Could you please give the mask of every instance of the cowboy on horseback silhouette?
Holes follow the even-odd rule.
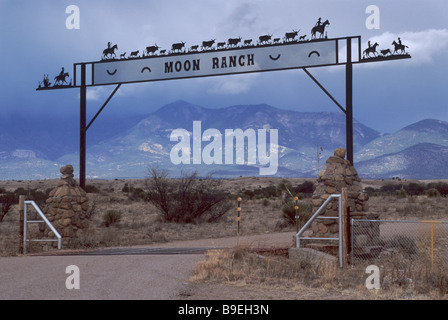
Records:
[[[62,67],[61,72],[54,78],[55,82],[54,85],[63,85],[64,83],[68,84],[65,79],[70,75],[64,71],[64,67]]]
[[[312,34],[311,39],[316,39],[316,34],[319,33],[320,33],[320,37],[318,38],[323,38],[325,31],[325,27],[330,24],[328,20],[322,23],[321,20],[321,18],[319,18],[315,26],[312,28],[311,33]]]
[[[395,41],[392,42],[392,45],[394,45],[394,50],[393,54],[395,54],[399,52],[397,51],[401,51],[401,55],[402,54],[406,53],[406,48],[408,48],[408,46],[402,44],[400,37],[398,37],[398,41],[397,42]]]
[[[372,46],[370,41],[368,41],[368,47],[365,51],[364,49],[363,56],[365,58],[370,58],[370,53],[374,54],[376,56],[379,54],[376,51],[376,47],[380,44],[376,43],[373,45]]]
[[[119,48],[117,47],[119,46],[115,45],[113,47],[111,42],[108,42],[107,46],[108,46],[103,52],[103,59],[105,59],[109,57],[109,55],[111,59],[113,55],[114,56],[116,57],[115,50]]]
[[[59,77],[61,78],[64,77],[64,67],[62,67],[61,71],[58,76]]]

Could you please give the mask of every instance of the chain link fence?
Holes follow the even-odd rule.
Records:
[[[438,266],[448,271],[448,222],[443,221],[407,221],[385,220],[363,220],[351,219],[351,252],[350,256],[352,266],[372,265],[381,266],[393,266],[400,269],[407,268],[415,268],[422,265],[429,266]]]

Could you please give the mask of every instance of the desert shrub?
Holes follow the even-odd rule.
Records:
[[[109,210],[104,214],[103,215],[103,221],[105,226],[108,227],[121,221],[121,213],[115,210]]]
[[[0,196],[0,222],[2,222],[7,213],[10,211],[11,207],[15,202],[16,204],[16,199],[13,193],[7,193]]]
[[[430,183],[428,184],[428,188],[433,188],[439,191],[440,195],[443,196],[447,196],[448,194],[448,183],[442,182],[438,182],[434,183]]]
[[[417,253],[417,245],[415,241],[411,238],[403,235],[395,235],[391,240],[387,241],[385,247],[388,248],[393,248],[397,249],[408,256],[409,256],[413,255]]]
[[[261,199],[264,198],[268,198],[275,197],[278,195],[277,188],[274,186],[267,186],[267,187],[255,189],[254,192],[254,193],[256,197]]]
[[[248,197],[250,200],[255,196],[255,192],[251,190],[244,190],[243,195],[244,196]]]
[[[298,204],[298,208],[297,213],[299,217],[300,226],[301,225],[303,225],[308,221],[312,214],[312,203],[310,202],[299,202]],[[282,210],[282,214],[283,218],[291,224],[295,224],[295,218],[296,212],[295,208],[296,202],[293,200],[289,201],[283,205]]]
[[[149,169],[149,179],[146,180],[147,195],[146,200],[155,206],[161,215],[164,221],[171,222],[191,223],[198,222],[212,222],[217,220],[225,214],[231,207],[227,194],[221,189],[222,181],[209,177],[205,179],[198,179],[197,172],[189,173],[183,173],[181,178],[177,179],[169,179],[166,171],[161,171],[156,168]]]
[[[96,186],[92,185],[86,185],[85,188],[85,192],[88,193],[100,193],[100,191]]]
[[[18,202],[18,200],[20,195],[24,195],[26,198],[26,200],[29,200],[34,201],[41,209],[45,204],[45,203],[49,196],[49,191],[50,193],[51,189],[48,189],[44,192],[37,189],[25,189],[21,187],[19,188],[18,188],[13,192],[15,197],[15,202],[19,203]]]
[[[388,183],[384,185],[378,190],[382,193],[387,195],[391,195],[395,194],[395,192],[402,189],[403,187],[403,185],[399,184],[392,184]]]
[[[131,186],[129,189],[128,195],[128,199],[132,201],[144,201],[147,197],[146,193],[145,192],[142,188],[135,188]],[[124,187],[123,190],[125,189]]]
[[[403,187],[407,194],[412,195],[421,195],[423,194],[425,189],[425,185],[423,184],[419,184],[412,182],[413,183],[409,183],[407,186]]]
[[[269,204],[270,203],[268,199],[263,199],[262,201],[262,205],[265,207],[267,207]]]
[[[379,190],[372,187],[366,187],[364,190],[364,192],[368,194],[370,196],[368,197],[377,196],[379,195]]]
[[[406,198],[407,196],[407,194],[405,190],[401,189],[400,190],[396,190],[395,192],[395,196],[398,198]]]
[[[132,192],[134,188],[127,183],[125,183],[122,189],[122,192],[127,193],[128,193]]]
[[[276,188],[276,194],[282,194],[283,192],[292,193],[292,185],[290,181],[286,179],[282,179],[277,185]]]
[[[301,184],[300,184],[293,188],[293,192],[296,194],[308,194],[308,195],[313,193],[315,187],[313,182],[309,181],[306,181]]]
[[[430,198],[436,197],[440,197],[441,195],[439,191],[438,190],[434,188],[429,188],[431,189],[428,189],[424,191],[424,195]]]

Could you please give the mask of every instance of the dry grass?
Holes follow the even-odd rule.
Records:
[[[238,247],[231,250],[217,250],[208,252],[204,260],[198,263],[191,281],[197,283],[223,283],[238,287],[269,288],[279,290],[275,298],[286,299],[291,296],[291,292],[300,293],[304,298],[385,299],[444,299],[447,288],[447,270],[437,264],[435,269],[425,264],[402,272],[396,265],[386,266],[382,271],[382,290],[367,290],[365,286],[365,269],[343,269],[312,265],[306,261],[292,261],[284,257],[263,255],[252,252],[247,247]],[[95,204],[92,214],[90,227],[79,240],[75,247],[83,248],[142,245],[181,240],[189,240],[235,236],[237,231],[236,212],[237,201],[235,197],[235,210],[231,210],[217,222],[205,224],[164,223],[153,206],[140,200],[130,198],[128,193],[122,191],[125,184],[138,188],[144,188],[144,180],[93,180],[86,183],[95,187],[101,192],[88,194],[90,205]],[[429,198],[425,196],[398,198],[394,196],[370,197],[369,203],[370,211],[379,214],[381,219],[390,220],[396,219],[407,220],[448,220],[447,214],[448,198]],[[243,197],[240,226],[242,235],[264,234],[276,231],[276,225],[282,215],[282,204],[279,198],[254,198],[250,200]],[[0,256],[9,256],[18,254],[19,238],[19,224],[18,205],[15,205],[0,225]],[[282,179],[254,177],[234,179],[225,181],[224,188],[233,195],[241,195],[242,191],[276,185]],[[47,190],[56,186],[57,180],[39,181],[0,181],[0,187],[12,192],[18,188]],[[109,210],[115,210],[121,214],[121,221],[108,227],[103,224],[102,215]],[[365,181],[364,185],[379,187],[384,182],[378,181]],[[295,185],[311,179],[288,179]],[[294,225],[289,225],[285,231],[295,231]],[[405,279],[413,279],[412,283]]]
[[[190,281],[194,283],[224,283],[235,288],[242,287],[248,287],[258,290],[262,289],[277,290],[276,299],[319,299],[323,297],[327,299],[357,299],[406,300],[446,299],[448,292],[448,277],[446,268],[438,267],[432,268],[426,264],[403,270],[394,265],[383,266],[380,271],[381,290],[368,290],[365,284],[367,276],[364,269],[341,269],[335,265],[313,263],[305,259],[298,261],[279,256],[261,255],[254,253],[247,247],[237,247],[227,250],[214,250],[207,253],[204,260],[200,261],[196,266]]]
[[[126,184],[135,188],[145,188],[144,180],[95,180],[87,181],[87,185],[93,186],[101,192],[97,193],[88,193],[89,204],[94,207],[90,221],[90,226],[76,244],[74,248],[87,248],[141,245],[180,240],[189,240],[235,236],[237,232],[236,211],[237,203],[235,195],[235,210],[231,210],[218,221],[213,223],[193,224],[171,223],[163,221],[154,206],[137,198],[132,198],[130,193],[121,191]],[[269,199],[269,205],[263,205],[263,199],[256,199],[250,200],[243,198],[241,205],[240,235],[263,234],[267,232],[274,232],[276,224],[281,216],[281,199]],[[0,225],[0,256],[14,255],[18,253],[19,243],[19,218],[18,205],[14,205]],[[12,192],[20,187],[27,189],[38,189],[44,191],[57,185],[57,180],[47,180],[43,181],[0,181],[0,187]],[[256,182],[256,187],[265,186],[277,183],[270,179],[266,181],[255,178],[248,178],[245,184],[231,180],[226,181],[224,186],[227,191],[236,194],[243,187],[250,187],[252,183]],[[103,221],[103,214],[111,210],[121,213],[121,221],[106,228]],[[293,230],[294,226],[290,226],[288,230]]]

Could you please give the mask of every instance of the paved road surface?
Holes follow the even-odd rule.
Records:
[[[236,237],[228,238],[177,242],[161,244],[156,246],[142,246],[130,248],[128,254],[121,248],[114,253],[110,250],[108,254],[93,253],[85,254],[78,252],[65,252],[66,255],[7,257],[0,258],[0,299],[88,299],[117,299],[124,300],[153,299],[160,300],[179,299],[179,295],[187,285],[184,281],[190,277],[196,263],[203,258],[203,251],[197,248],[212,248],[233,247],[236,243]],[[281,233],[258,236],[242,237],[240,243],[256,247],[291,246],[293,233]],[[73,276],[72,272],[66,273],[66,268],[71,265],[76,265],[79,269],[80,289],[66,289],[66,278]]]

